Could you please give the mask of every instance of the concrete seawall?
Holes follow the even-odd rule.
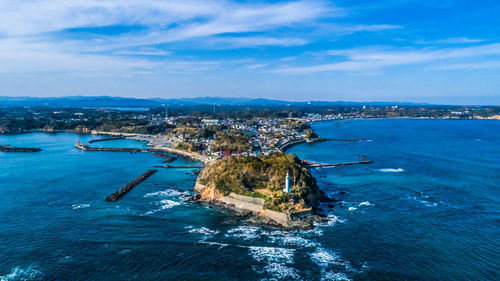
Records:
[[[258,214],[264,211],[264,200],[259,198],[255,198],[246,196],[238,195],[234,193],[230,193],[230,195],[222,197],[220,201],[225,203],[228,204],[233,205],[237,208],[250,211]]]

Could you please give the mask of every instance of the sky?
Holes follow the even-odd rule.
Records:
[[[264,98],[297,101],[317,100],[334,101],[403,101],[454,104],[500,104],[500,2],[484,0],[337,0],[247,1],[225,0],[186,0],[180,1],[140,0],[0,0],[0,96],[27,96],[48,97],[78,95],[93,96],[101,95],[144,98],[175,98],[207,96]]]

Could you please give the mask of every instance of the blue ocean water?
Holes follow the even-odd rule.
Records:
[[[228,214],[199,205],[184,202],[183,198],[190,194],[196,177],[190,169],[162,169],[117,202],[105,202],[104,198],[154,165],[160,165],[163,160],[148,153],[84,152],[73,148],[77,139],[85,143],[91,137],[68,134],[33,134],[0,136],[0,144],[43,148],[41,153],[0,153],[0,280],[440,280],[499,280],[500,273],[500,122],[481,120],[462,121],[442,120],[382,119],[317,123],[312,126],[322,137],[369,140],[360,142],[328,142],[300,145],[288,150],[302,158],[326,163],[352,161],[361,156],[374,160],[374,164],[316,169],[312,171],[322,189],[340,202],[323,205],[329,216],[329,223],[310,231],[284,231],[227,223]],[[138,147],[145,143],[127,140],[93,143],[97,146]],[[197,164],[182,158],[171,165]]]

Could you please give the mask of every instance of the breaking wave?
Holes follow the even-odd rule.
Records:
[[[300,278],[299,271],[291,266],[293,262],[295,251],[294,249],[281,248],[269,247],[264,247],[250,246],[249,251],[252,256],[256,261],[261,263],[265,263],[265,266],[260,266],[254,265],[252,268],[259,273],[265,273],[269,274],[273,278],[284,280],[295,280]]]
[[[260,237],[260,229],[259,227],[251,226],[241,226],[234,228],[227,231],[226,237],[231,237],[239,238],[245,240],[252,240]]]
[[[144,198],[155,197],[177,197],[185,195],[187,193],[186,191],[170,189],[167,189],[167,190],[149,193],[145,194],[144,197]]]
[[[84,208],[86,208],[90,206],[89,204],[73,204],[72,207],[73,210]]]
[[[41,271],[40,271],[35,268],[31,266],[24,268],[16,267],[12,269],[10,273],[6,275],[0,276],[0,281],[4,281],[27,280],[42,280],[42,275]]]
[[[386,173],[397,173],[404,172],[405,170],[401,168],[393,169],[395,168],[381,168],[383,169],[378,169],[378,171]]]

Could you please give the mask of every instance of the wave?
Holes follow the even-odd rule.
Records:
[[[268,235],[268,238],[269,242],[273,243],[277,243],[284,246],[288,246],[309,247],[315,247],[319,246],[319,244],[303,237],[291,234],[286,232],[276,233],[275,232],[269,233],[264,232],[264,234]]]
[[[383,169],[378,169],[378,171],[382,172],[391,173],[395,173],[404,172],[405,170],[401,168],[393,169],[395,168],[381,168]]]
[[[368,201],[364,201],[366,202],[362,202],[358,205],[359,207],[364,206],[370,206],[374,205],[372,204]]]
[[[6,275],[0,276],[0,281],[4,281],[25,280],[42,280],[42,272],[32,266],[28,267],[23,269],[24,268],[17,267],[13,268],[10,273]]]
[[[348,277],[345,273],[339,272],[335,272],[327,271],[329,272],[325,272],[322,278],[322,280],[329,281],[348,281],[353,279],[348,278]]]
[[[259,227],[251,226],[241,226],[234,228],[227,231],[226,237],[231,237],[240,238],[244,240],[252,240],[260,237],[260,229]]]
[[[438,203],[432,202],[425,200],[424,200],[421,198],[427,199],[430,197],[427,195],[420,195],[420,197],[414,196],[408,196],[408,199],[416,201],[428,207],[434,207],[438,206]]]
[[[292,280],[300,279],[299,272],[298,270],[290,266],[293,262],[295,251],[294,249],[281,248],[269,247],[264,247],[250,246],[249,251],[253,258],[258,262],[265,263],[264,267],[260,267],[256,265],[252,266],[253,269],[259,273],[267,273],[272,277],[277,279]]]
[[[86,208],[90,206],[89,204],[73,204],[72,207],[73,210],[84,208]]]
[[[197,233],[207,235],[214,235],[219,233],[219,231],[213,230],[210,229],[206,227],[196,228],[195,228],[191,226],[187,226],[186,229],[188,229],[188,232],[191,233]]]
[[[357,207],[349,207],[348,209],[349,211],[353,211],[357,210]]]
[[[167,189],[167,190],[150,193],[148,193],[143,196],[144,198],[155,197],[176,197],[185,195],[187,193],[186,191],[170,189]]]
[[[351,266],[350,262],[342,259],[341,258],[340,254],[337,253],[324,248],[317,248],[315,252],[310,254],[311,260],[323,269],[329,268],[333,266],[339,267],[344,269],[350,272],[354,272],[358,273],[361,271],[356,270]]]
[[[124,249],[126,250],[122,250],[117,254],[122,255],[124,255],[129,253],[132,251],[128,249]]]
[[[145,213],[144,215],[150,215],[163,210],[169,209],[176,206],[181,205],[181,203],[174,201],[166,199],[156,202],[157,205],[161,205],[159,209],[152,210]]]

